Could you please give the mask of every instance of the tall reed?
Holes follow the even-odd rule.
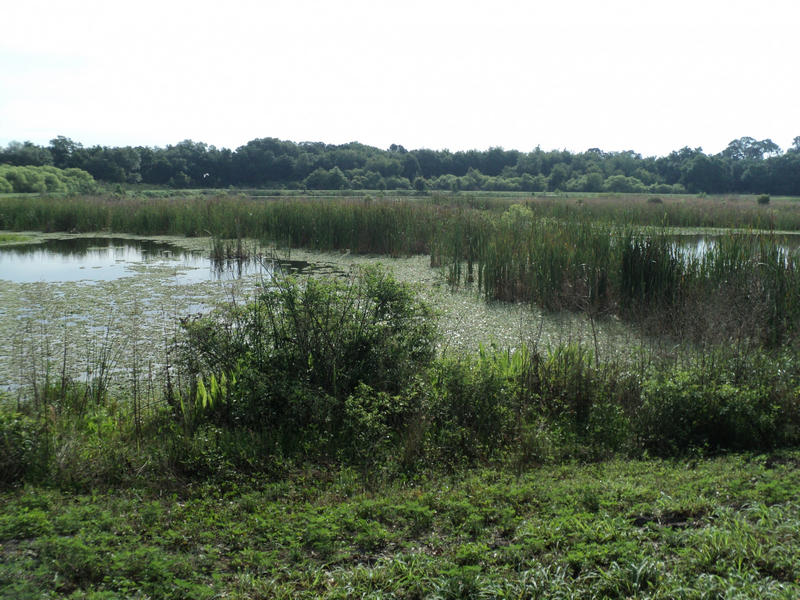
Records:
[[[585,311],[593,318],[607,313],[631,320],[645,321],[658,331],[704,339],[744,339],[775,346],[795,338],[800,311],[800,286],[795,255],[783,247],[779,238],[772,234],[748,234],[728,233],[717,238],[701,256],[683,246],[663,229],[646,230],[595,223],[582,218],[561,219],[539,218],[531,208],[515,205],[498,217],[485,213],[471,238],[477,241],[471,246],[451,229],[449,258],[438,261],[449,265],[448,274],[452,285],[471,284],[470,269],[477,270],[477,288],[487,299],[535,303],[548,309]]]

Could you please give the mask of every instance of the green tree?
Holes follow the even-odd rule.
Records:
[[[29,141],[22,143],[15,141],[11,141],[4,151],[0,152],[0,163],[5,163],[17,166],[40,166],[53,164],[53,157],[48,149],[36,145]]]
[[[557,163],[552,169],[548,178],[548,189],[551,191],[555,191],[563,188],[564,185],[570,176],[570,169],[565,163]]]
[[[646,189],[643,183],[638,179],[634,177],[627,177],[623,175],[612,175],[606,179],[604,186],[605,190],[610,192],[625,193],[640,193],[645,191]]]
[[[731,187],[731,183],[728,171],[721,159],[709,157],[704,154],[698,154],[683,166],[682,182],[690,192],[720,193],[728,191]]]
[[[58,136],[50,141],[49,151],[52,157],[54,166],[62,169],[81,166],[86,157],[81,144],[63,136]]]

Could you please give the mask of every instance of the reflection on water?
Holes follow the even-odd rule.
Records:
[[[723,234],[677,234],[671,237],[676,249],[682,252],[687,256],[694,258],[699,258],[704,255],[716,245],[718,240],[722,238]],[[800,247],[800,234],[771,234],[760,237],[767,240],[774,241],[780,249],[788,253],[797,251]],[[734,237],[740,237],[743,241],[754,240],[758,238],[758,234],[753,234],[743,233],[741,234],[734,234]],[[724,234],[726,238],[731,234]]]
[[[142,270],[167,270],[180,283],[192,283],[213,280],[237,279],[250,275],[270,275],[275,264],[288,271],[305,270],[310,265],[301,261],[273,261],[257,255],[243,259],[212,260],[207,252],[187,250],[167,242],[145,239],[120,238],[75,237],[45,240],[41,243],[0,246],[0,279],[20,283],[38,282],[109,281],[136,274]]]

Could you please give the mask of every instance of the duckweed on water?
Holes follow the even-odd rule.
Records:
[[[37,377],[61,378],[62,374],[75,379],[84,379],[101,352],[108,356],[110,368],[119,373],[129,373],[135,361],[139,372],[155,377],[163,375],[163,367],[169,362],[167,353],[181,318],[210,311],[214,306],[231,301],[248,301],[261,278],[257,275],[236,279],[182,283],[183,268],[160,264],[130,266],[128,276],[108,281],[43,283],[5,283],[0,289],[0,335],[11,342],[0,356],[0,386],[14,388],[30,385],[33,374],[28,367],[35,364]],[[441,351],[473,351],[481,344],[512,348],[525,344],[547,347],[570,342],[593,343],[596,334],[601,357],[610,358],[624,349],[641,345],[641,340],[632,329],[613,319],[592,323],[582,315],[572,313],[546,314],[527,305],[484,301],[471,289],[451,290],[438,269],[432,269],[426,256],[397,258],[291,250],[278,256],[315,265],[314,274],[346,273],[353,267],[381,262],[400,281],[415,284],[421,296],[440,312]],[[208,252],[209,238],[179,238],[163,236],[155,239],[192,251]]]

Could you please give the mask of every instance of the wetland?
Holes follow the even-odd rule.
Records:
[[[644,229],[635,219],[659,222],[662,209],[696,224],[718,218],[745,229],[754,212],[741,199],[722,207],[717,199],[668,199],[656,207],[637,199],[487,201],[460,198],[259,200],[221,195],[207,198],[48,198],[0,199],[0,220],[16,231],[0,234],[0,324],[0,503],[0,592],[15,597],[351,597],[798,597],[797,523],[800,363],[800,285],[791,238],[762,231],[708,231],[677,237],[675,228]],[[784,222],[793,223],[795,206],[781,200]]]

